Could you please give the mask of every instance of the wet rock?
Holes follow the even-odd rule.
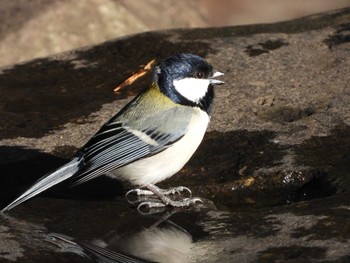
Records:
[[[345,9],[283,23],[206,29],[178,30],[146,33],[59,55],[1,69],[0,76],[0,170],[1,201],[3,205],[28,184],[64,162],[107,120],[111,117],[149,82],[149,74],[132,85],[125,87],[117,94],[113,93],[114,88],[152,59],[159,59],[175,53],[190,52],[204,56],[218,69],[225,72],[226,85],[216,88],[216,103],[210,129],[199,149],[183,170],[160,185],[164,187],[184,184],[192,189],[194,195],[213,201],[215,205],[176,213],[166,218],[188,232],[192,240],[192,258],[194,262],[264,262],[279,261],[302,262],[347,262],[350,256],[349,251],[350,230],[347,221],[349,217],[350,157],[350,77],[349,40],[350,9]],[[14,217],[39,227],[43,233],[55,232],[69,235],[75,239],[92,241],[113,232],[118,238],[141,226],[149,228],[154,224],[144,222],[160,219],[153,216],[141,216],[125,202],[120,183],[101,178],[99,182],[94,182],[79,189],[69,189],[67,185],[62,185],[42,195],[55,198],[34,198],[10,212]],[[41,258],[31,254],[34,247],[18,246],[24,236],[14,233],[16,243],[8,242],[9,248],[0,255],[5,260]],[[68,254],[57,254],[53,246],[47,247],[40,242],[34,243],[44,251],[43,257],[51,253],[58,261],[69,262]],[[1,221],[2,237],[11,228]],[[42,240],[36,235],[28,238]]]

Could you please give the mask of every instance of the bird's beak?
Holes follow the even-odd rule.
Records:
[[[213,75],[212,75],[210,79],[209,77],[210,84],[215,85],[220,85],[226,83],[224,82],[223,81],[214,79],[214,78],[219,77],[224,75],[224,73],[218,71],[214,71]]]

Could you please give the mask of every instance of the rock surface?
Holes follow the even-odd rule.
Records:
[[[182,1],[160,0],[135,1],[123,0],[91,0],[87,1],[65,0],[12,0],[10,1],[0,1],[0,67],[40,57],[45,57],[53,54],[86,46],[96,45],[104,41],[128,35],[142,32],[173,28],[203,27],[274,22],[295,18],[339,8],[350,7],[350,0],[287,0],[283,1],[275,0],[248,0],[244,1],[238,0],[221,0],[219,4],[212,0],[188,0]]]
[[[132,85],[125,87],[116,95],[112,89],[154,58],[158,60],[175,53],[190,52],[204,56],[218,69],[225,72],[226,85],[217,88],[215,109],[209,131],[196,154],[182,171],[161,185],[166,186],[183,184],[191,188],[195,195],[211,200],[217,209],[208,202],[205,208],[179,212],[169,218],[192,236],[190,259],[195,262],[348,262],[350,258],[350,226],[347,222],[350,214],[350,153],[350,8],[283,23],[233,27],[152,32],[112,41],[99,45],[4,68],[0,72],[0,170],[1,201],[3,205],[28,184],[64,162],[107,120],[111,117],[149,81],[149,74]],[[57,198],[36,198],[16,208],[0,218],[0,259],[5,262],[16,260],[31,262],[54,258],[56,262],[89,262],[85,259],[69,253],[59,254],[55,246],[43,240],[48,232],[56,232],[72,236],[78,240],[90,240],[110,237],[112,232],[119,237],[144,226],[148,227],[159,218],[141,216],[124,201],[120,184],[103,178],[76,189],[68,189],[65,184],[43,195]]]

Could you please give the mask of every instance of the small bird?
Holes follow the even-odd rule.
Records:
[[[148,194],[152,193],[159,198],[161,202],[142,202],[140,206],[154,207],[169,206],[179,207],[188,206],[201,199],[195,198],[187,198],[177,201],[170,199],[167,194],[190,189],[183,187],[176,187],[169,191],[158,188],[155,184],[170,177],[179,171],[188,161],[200,144],[207,128],[212,110],[214,95],[214,86],[225,83],[214,78],[224,75],[218,71],[214,71],[212,66],[204,59],[196,55],[183,53],[169,57],[160,62],[155,68],[152,83],[105,124],[100,129],[75,155],[71,161],[52,172],[42,177],[16,199],[4,208],[2,212],[9,210],[51,187],[69,178],[73,181],[73,185],[80,184],[102,175],[106,175],[149,190],[134,189],[126,193]]]

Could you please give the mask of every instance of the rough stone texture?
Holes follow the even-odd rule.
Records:
[[[149,82],[149,75],[114,95],[113,88],[153,58],[159,59],[178,52],[191,52],[204,56],[218,69],[225,72],[226,85],[217,88],[215,109],[210,129],[198,151],[188,164],[179,174],[164,182],[163,186],[183,184],[190,187],[196,195],[212,201],[217,209],[207,200],[203,209],[180,212],[169,218],[193,236],[191,262],[348,262],[350,258],[350,231],[348,222],[350,207],[349,189],[350,110],[350,8],[282,23],[206,29],[176,30],[147,33],[104,43],[100,45],[1,69],[0,80],[0,167],[1,171],[0,182],[1,201],[5,203],[29,183],[65,161],[107,120]],[[113,235],[120,237],[141,227],[149,227],[158,217],[143,217],[127,206],[118,183],[103,178],[76,189],[67,189],[66,184],[58,187],[45,196],[66,198],[35,198],[8,213],[17,219],[0,218],[0,237],[8,245],[0,254],[4,262],[20,258],[29,262],[52,256],[58,262],[70,262],[72,254],[60,254],[43,240],[47,232],[57,232],[69,235],[77,239],[91,240]],[[41,230],[40,234],[11,226],[19,220],[27,227]],[[87,261],[74,255],[75,260]]]
[[[123,36],[142,32],[173,28],[203,27],[216,26],[273,22],[290,19],[333,9],[346,7],[350,6],[349,0],[286,0],[282,1],[276,0],[220,0],[219,4],[214,0],[152,0],[140,1],[118,0],[88,0],[13,0],[9,1],[0,1],[0,66],[8,65],[35,58],[47,56],[60,52],[100,43],[104,41]]]

